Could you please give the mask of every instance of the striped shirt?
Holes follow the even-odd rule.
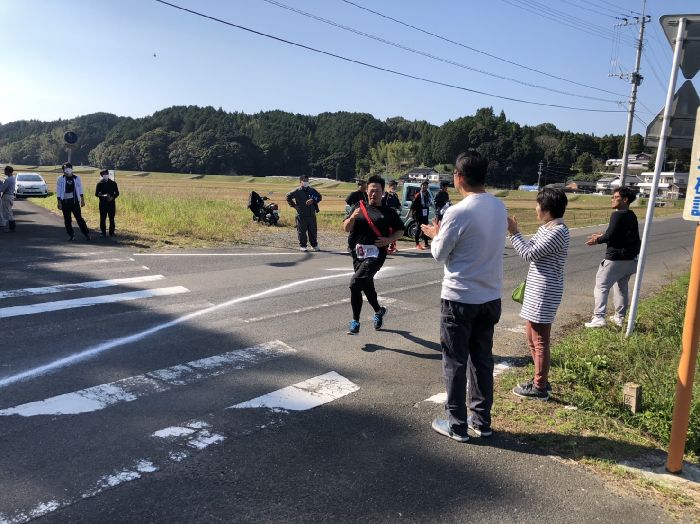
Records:
[[[525,293],[520,315],[524,319],[536,323],[551,324],[554,320],[563,295],[564,281],[563,270],[568,253],[570,237],[568,228],[561,219],[555,219],[541,226],[536,233],[529,241],[525,241],[520,232],[511,237],[511,242],[515,250],[522,258],[530,263],[526,281]]]

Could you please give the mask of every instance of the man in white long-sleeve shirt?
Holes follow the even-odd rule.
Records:
[[[63,175],[58,178],[56,184],[57,203],[58,209],[63,212],[65,229],[68,234],[70,242],[74,240],[74,230],[72,226],[72,219],[71,215],[75,216],[76,221],[80,229],[86,240],[90,241],[89,230],[81,213],[81,207],[85,206],[82,182],[79,176],[73,174],[73,166],[69,162],[62,165]]]
[[[459,155],[455,163],[454,186],[464,198],[461,202],[448,208],[440,222],[422,226],[424,233],[432,239],[431,252],[436,261],[444,263],[444,276],[442,285],[440,335],[443,358],[443,369],[447,392],[446,419],[434,419],[431,427],[437,432],[460,442],[469,440],[469,429],[472,435],[487,437],[491,435],[491,409],[493,402],[493,357],[492,352],[494,327],[500,318],[504,251],[507,222],[506,208],[500,200],[484,190],[488,161],[474,150]],[[469,386],[469,414],[466,405],[467,382]]]

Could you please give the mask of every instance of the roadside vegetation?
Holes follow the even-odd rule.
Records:
[[[548,453],[575,461],[617,478],[630,480],[635,488],[660,497],[676,511],[692,507],[695,518],[700,518],[700,490],[679,490],[636,476],[616,465],[620,462],[658,450],[666,450],[669,441],[688,282],[687,275],[672,282],[658,293],[641,302],[635,332],[628,338],[624,338],[624,331],[618,328],[591,329],[573,328],[552,346],[552,367],[549,380],[553,385],[553,396],[549,402],[521,401],[509,392],[519,382],[534,374],[533,365],[507,373],[499,382],[494,409],[494,424],[497,430],[515,434],[517,438],[542,448]],[[696,385],[691,410],[685,460],[696,463],[700,461],[700,394]],[[623,404],[623,386],[627,381],[642,385],[643,394],[641,411],[633,415]]]
[[[279,205],[281,218],[279,234],[294,236],[294,210],[285,203],[285,194],[298,185],[294,177],[264,177],[201,175],[123,171],[119,170],[116,175],[121,195],[117,202],[118,226],[122,240],[141,245],[162,244],[185,246],[225,243],[250,243],[255,231],[266,226],[253,224],[247,203],[249,193],[254,190]],[[311,184],[324,195],[318,220],[319,230],[340,233],[345,209],[345,197],[355,189],[355,184],[324,179]],[[611,212],[609,197],[594,195],[572,195],[566,215],[567,224],[571,227],[580,227],[607,223]],[[534,211],[536,193],[530,192],[493,190],[502,199],[511,213],[516,215],[525,233],[532,233],[538,228]],[[77,168],[76,172],[83,178],[86,202],[83,213],[90,227],[95,228],[99,220],[98,203],[93,191],[99,177],[98,170]],[[61,171],[54,167],[16,166],[17,171],[34,171],[43,174],[50,188],[55,188],[55,182]],[[33,198],[32,202],[57,212],[55,200],[52,196],[45,199]],[[667,207],[657,209],[657,216],[677,213],[680,208]],[[461,197],[451,188],[451,202],[456,203]]]

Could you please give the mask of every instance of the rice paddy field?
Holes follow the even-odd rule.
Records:
[[[299,185],[295,177],[250,177],[138,172],[117,170],[115,176],[121,195],[117,201],[117,224],[121,238],[141,246],[164,244],[187,246],[201,246],[225,243],[248,243],[256,230],[267,227],[252,222],[252,216],[247,207],[249,193],[254,190],[279,205],[281,218],[279,230],[290,230],[285,233],[294,237],[294,210],[285,203],[285,194]],[[356,186],[351,183],[320,179],[310,182],[324,197],[317,217],[320,231],[341,233],[345,204],[344,199]],[[611,212],[609,196],[569,194],[569,205],[564,219],[571,228],[607,223]],[[534,232],[538,226],[534,210],[536,193],[531,192],[492,190],[494,194],[503,200],[510,213],[516,216],[524,233]],[[83,182],[86,202],[83,213],[90,227],[95,229],[99,221],[98,200],[93,194],[99,178],[99,169],[75,167]],[[60,168],[40,166],[14,166],[17,172],[37,172],[43,175],[51,190],[55,190],[56,179],[61,173]],[[58,213],[55,197],[31,198],[32,202]],[[682,212],[683,201],[677,201],[675,207],[656,208],[656,217]],[[449,193],[454,204],[462,198],[452,187]],[[637,208],[638,217],[643,218],[645,210]]]

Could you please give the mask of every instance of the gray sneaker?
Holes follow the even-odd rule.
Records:
[[[472,432],[474,436],[479,437],[489,437],[493,435],[493,432],[490,426],[485,426],[477,427],[469,423],[468,427],[470,432]]]
[[[512,393],[517,396],[523,398],[541,400],[545,401],[549,399],[549,393],[546,388],[544,389],[539,389],[534,386],[534,383],[526,383],[528,384],[519,385],[512,389]]]
[[[469,439],[468,433],[463,435],[454,432],[450,426],[449,420],[445,419],[434,419],[431,426],[433,430],[440,434],[462,443],[467,442]]]

